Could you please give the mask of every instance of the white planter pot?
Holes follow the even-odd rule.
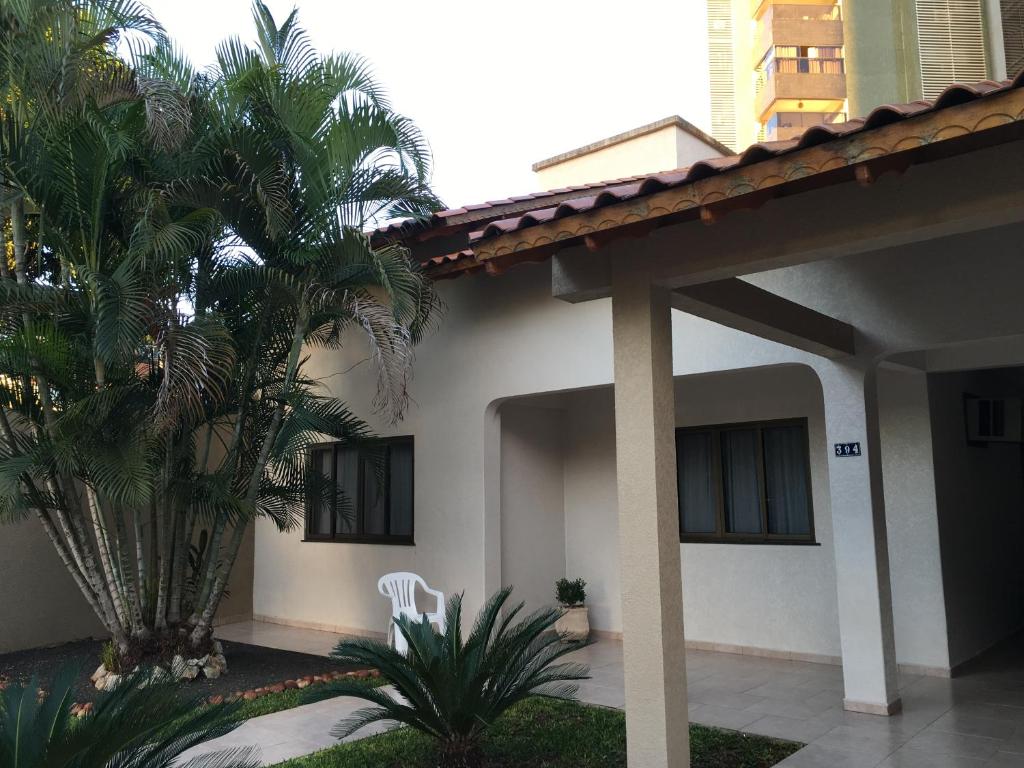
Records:
[[[587,606],[578,606],[563,609],[563,614],[555,624],[555,630],[564,640],[572,642],[581,642],[587,640],[590,632],[589,617],[589,611]]]

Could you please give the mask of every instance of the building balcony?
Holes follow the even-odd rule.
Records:
[[[802,111],[792,112],[780,111],[772,114],[762,128],[763,140],[770,141],[779,141],[798,138],[809,128],[817,125],[842,123],[847,120],[846,112],[834,111],[830,112],[812,111]]]
[[[756,64],[766,51],[777,45],[792,45],[842,47],[844,41],[842,16],[839,5],[772,4],[766,7],[757,24],[753,52]]]
[[[846,85],[843,59],[785,58],[771,60],[765,68],[757,73],[755,88],[755,111],[762,121],[773,109],[773,105],[780,100],[793,101],[821,101],[840,102],[846,98]]]

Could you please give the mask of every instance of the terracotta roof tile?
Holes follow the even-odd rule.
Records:
[[[556,197],[574,197],[587,192],[633,181],[640,181],[646,177],[637,176],[566,187],[512,196],[506,199],[468,205],[436,212],[425,220],[408,219],[396,221],[375,230],[372,235],[376,237],[389,236],[409,236],[419,232],[444,227],[456,222],[461,225],[477,221],[485,221],[489,218],[501,218],[501,209],[509,206],[526,205],[528,210],[532,207],[542,207]]]
[[[598,195],[584,195],[562,201],[556,207],[540,208],[489,223],[484,229],[469,238],[473,242],[522,229],[541,223],[689,183],[742,166],[746,166],[791,152],[933,111],[969,102],[988,95],[1024,86],[1024,71],[1013,80],[1004,82],[986,81],[970,84],[955,84],[948,87],[933,101],[920,100],[904,104],[883,105],[876,108],[865,118],[855,118],[843,123],[810,127],[798,138],[783,141],[755,143],[738,155],[702,160],[687,168],[636,177],[632,179],[609,181],[587,187],[605,187]],[[544,194],[534,195],[538,203],[543,203]]]

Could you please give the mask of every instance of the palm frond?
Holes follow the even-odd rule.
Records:
[[[170,768],[186,750],[205,741],[228,733],[240,723],[236,717],[237,705],[199,706],[197,701],[181,700],[173,684],[145,683],[148,671],[127,676],[118,687],[98,700],[92,713],[76,720],[71,716],[76,669],[66,668],[47,684],[48,696],[39,697],[34,679],[28,686],[12,685],[3,692],[0,701],[0,763],[7,768],[39,768],[43,766],[64,766],[98,768]],[[252,751],[235,751],[204,756],[186,764],[195,768],[255,768],[259,763]]]
[[[452,595],[446,607],[446,629],[440,634],[426,620],[418,621],[404,616],[395,620],[396,628],[409,645],[405,657],[378,640],[341,641],[331,655],[342,662],[375,666],[394,690],[368,689],[349,683],[332,690],[370,702],[373,706],[358,711],[337,725],[332,734],[343,738],[374,722],[399,721],[440,741],[442,752],[473,746],[484,731],[510,707],[532,694],[568,699],[575,695],[577,681],[588,678],[585,666],[558,661],[579,647],[562,643],[551,630],[560,613],[552,610],[538,611],[520,621],[512,621],[522,610],[522,604],[511,608],[502,619],[512,588],[506,588],[493,595],[481,610],[467,638],[462,637],[462,596]]]

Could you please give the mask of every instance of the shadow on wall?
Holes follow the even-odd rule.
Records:
[[[833,657],[839,654],[822,389],[814,370],[802,365],[785,365],[676,377],[676,425],[682,427],[806,417],[811,448],[811,488],[818,546],[743,546],[732,544],[689,544],[683,545],[684,593],[688,639]],[[621,618],[613,387],[604,387],[522,397],[501,404],[501,583],[515,585],[517,596],[533,607],[554,603],[553,582],[564,575],[587,580],[591,625],[598,631],[622,633]]]
[[[92,637],[103,638],[107,634],[63,565],[38,522],[31,519],[18,524],[0,527],[0,653],[63,643]],[[217,624],[250,619],[253,612],[253,564],[254,537],[251,525],[229,583],[230,596],[224,599],[218,612]]]
[[[1024,397],[1024,367],[932,374],[928,376],[943,580],[946,603],[951,666],[955,666],[979,654],[1024,626],[1024,559],[1020,558],[1024,539],[1024,443],[968,443],[965,427],[964,396],[970,394],[988,397]]]

